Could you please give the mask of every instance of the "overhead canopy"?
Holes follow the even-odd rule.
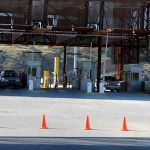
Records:
[[[140,36],[146,36],[150,34],[148,30],[144,30],[141,26],[147,24],[143,22],[145,19],[141,17],[144,6],[149,4],[149,0],[142,1],[140,0],[105,0],[104,8],[104,12],[105,16],[100,23],[100,18],[102,1],[96,0],[68,0],[70,1],[62,0],[4,0],[0,0],[0,43],[32,44],[34,40],[37,44],[56,45],[60,45],[83,46],[89,46],[92,41],[94,46],[96,46],[100,43],[97,42],[98,37],[104,37],[103,43],[105,43],[105,38],[108,33],[113,39],[109,41],[117,41],[125,36],[129,37],[133,35]],[[42,13],[38,12],[42,12],[45,17],[45,13],[47,17],[40,20],[34,20]],[[39,27],[36,23],[40,21],[43,25]],[[106,31],[107,27],[108,28],[114,29],[110,32]],[[103,28],[99,29],[101,23]],[[38,11],[38,9],[43,11]],[[147,29],[149,26],[146,26]]]

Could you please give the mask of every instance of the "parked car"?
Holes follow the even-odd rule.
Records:
[[[120,83],[116,78],[115,76],[105,76],[105,89],[108,90],[115,91],[115,89],[118,93],[119,92],[121,87]]]
[[[0,80],[1,88],[11,87],[16,88],[20,88],[21,86],[21,81],[17,74],[14,70],[5,70],[1,72],[0,76]]]

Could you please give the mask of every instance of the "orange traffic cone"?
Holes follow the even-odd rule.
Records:
[[[128,131],[127,127],[126,118],[124,115],[122,127],[121,131]]]
[[[87,115],[85,123],[85,127],[84,130],[91,130],[90,125],[89,116]]]
[[[42,118],[41,128],[39,129],[48,129],[46,124],[46,120],[45,113]]]

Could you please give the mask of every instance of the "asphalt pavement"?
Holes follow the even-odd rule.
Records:
[[[149,150],[150,148],[150,138],[113,138],[109,137],[105,138],[101,137],[97,138],[89,138],[75,137],[65,138],[67,137],[58,138],[54,137],[46,138],[38,137],[40,138],[30,137],[0,137],[0,149],[7,150]]]
[[[131,150],[139,150],[150,149],[150,95],[141,93],[126,93],[108,92],[104,94],[95,93],[89,94],[73,90],[38,90],[34,91],[6,89],[4,90],[0,90],[0,149],[5,150],[13,149],[18,150],[46,150],[50,149],[59,150],[64,150],[68,149],[72,150],[76,149],[96,150],[102,149],[103,150]],[[88,114],[90,121],[90,125],[92,129],[88,131],[84,129],[86,117]],[[40,129],[42,122],[42,117],[44,113],[46,117],[46,122],[48,129]],[[128,131],[121,131],[124,116],[126,115]]]

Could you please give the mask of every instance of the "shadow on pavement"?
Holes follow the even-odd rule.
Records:
[[[48,138],[41,137],[35,138],[37,137],[0,137],[0,149],[5,150],[31,150],[149,150],[150,148],[150,138],[129,138],[111,137],[64,137],[60,138],[54,137],[46,137]]]
[[[111,100],[135,100],[150,101],[150,95],[148,94],[139,93],[135,93],[117,92],[106,92],[103,94],[97,93],[93,93],[87,94],[89,93],[78,91],[80,90],[64,89],[42,89],[38,90],[30,91],[26,89],[6,89],[4,90],[0,89],[0,96],[14,96],[31,97],[40,97],[57,98],[67,98],[84,99],[95,99],[100,100],[98,99]]]

